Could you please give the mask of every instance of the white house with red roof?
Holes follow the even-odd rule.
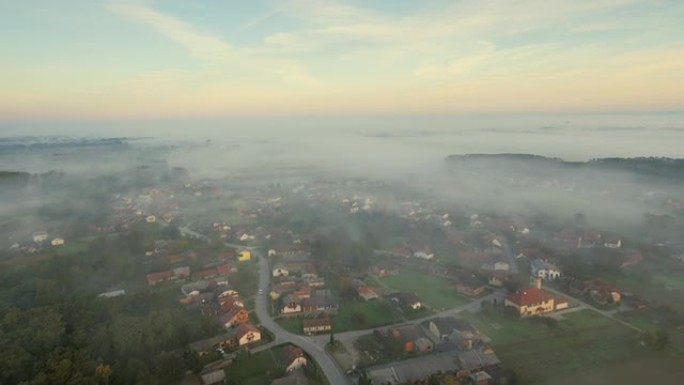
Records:
[[[522,317],[531,316],[554,312],[568,307],[567,301],[557,297],[551,293],[546,291],[541,288],[541,278],[536,278],[534,287],[521,288],[514,293],[506,297],[505,301],[505,305],[515,308]]]

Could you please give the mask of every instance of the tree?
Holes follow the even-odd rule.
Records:
[[[655,350],[660,350],[664,349],[667,345],[669,341],[669,336],[665,330],[661,329],[656,329],[658,330],[654,330],[643,332],[641,336],[641,340],[642,344],[650,349]]]
[[[360,377],[359,380],[358,384],[361,385],[371,385],[373,384],[370,378],[369,379],[366,372],[363,372]]]
[[[351,319],[353,323],[357,326],[362,326],[364,325],[366,320],[365,318],[365,314],[362,312],[358,310],[354,310],[351,314]]]
[[[336,342],[335,337],[333,333],[331,333],[330,336],[330,341],[329,343],[331,347],[335,346]]]

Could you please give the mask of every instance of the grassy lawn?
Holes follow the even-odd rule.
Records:
[[[242,355],[238,357],[236,362],[225,370],[228,378],[235,383],[247,385],[259,385],[268,384],[273,380],[286,375],[284,368],[278,359],[282,354],[283,349],[288,345],[286,344],[276,346],[270,349],[254,354],[250,356]],[[321,379],[317,378],[315,367],[316,363],[310,360],[311,369],[306,371],[307,377],[311,385],[323,385],[324,383]]]
[[[435,312],[431,310],[424,307],[422,307],[422,308],[418,310],[406,309],[401,313],[405,318],[409,320],[413,320],[430,316],[435,314]]]
[[[590,310],[585,310],[567,314],[563,320],[552,326],[526,319],[514,319],[494,309],[485,313],[463,315],[483,333],[492,338],[492,346],[503,363],[514,370],[520,375],[521,383],[528,384],[544,383],[577,373],[633,360],[671,354],[671,352],[652,352],[641,346],[637,334],[623,326]]]
[[[276,321],[282,328],[292,333],[298,334],[302,334],[302,320],[298,317],[292,317],[290,318],[281,318]]]
[[[266,384],[270,383],[269,373],[278,371],[278,364],[275,360],[275,356],[269,349],[255,354],[250,357],[243,356],[238,358],[237,362],[226,369],[227,377],[237,383],[246,384]]]
[[[436,310],[453,308],[468,303],[469,300],[457,294],[455,290],[447,280],[417,271],[404,269],[401,269],[400,274],[395,276],[389,276],[380,278],[384,284],[397,291],[411,292],[415,292],[420,299],[428,306]]]
[[[399,322],[401,319],[398,313],[391,304],[378,300],[373,300],[369,301],[353,301],[343,302],[340,306],[339,314],[332,319],[332,326],[333,332],[340,332],[378,327],[394,323]]]

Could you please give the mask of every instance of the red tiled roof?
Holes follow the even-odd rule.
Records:
[[[158,272],[149,274],[146,276],[147,278],[148,283],[152,284],[153,283],[164,281],[174,277],[174,273],[171,269],[166,271]]]
[[[508,300],[519,306],[528,306],[538,304],[555,298],[553,295],[541,289],[533,288],[523,288],[512,294],[507,297]]]
[[[260,333],[259,329],[254,326],[250,324],[240,324],[235,330],[235,336],[238,340],[250,332]]]
[[[302,321],[303,323],[303,328],[315,327],[322,326],[330,326],[331,324],[331,319],[328,317],[323,317],[325,318],[306,319]]]

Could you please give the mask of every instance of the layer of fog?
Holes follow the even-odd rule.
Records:
[[[567,115],[466,117],[361,119],[325,119],[319,118],[263,120],[144,122],[82,124],[2,125],[6,135],[58,135],[143,138],[120,148],[95,147],[60,149],[28,150],[24,152],[0,152],[1,169],[41,173],[53,170],[89,177],[110,173],[119,173],[149,164],[187,168],[193,179],[253,177],[268,182],[300,178],[315,179],[371,178],[383,180],[451,205],[467,207],[472,211],[485,210],[517,214],[542,210],[551,214],[566,217],[578,212],[588,213],[588,218],[603,226],[619,223],[638,223],[645,212],[659,212],[659,206],[644,200],[644,194],[655,190],[663,194],[672,194],[673,187],[665,185],[647,186],[627,174],[583,174],[571,183],[543,186],[532,183],[523,187],[510,181],[525,178],[524,172],[515,174],[503,164],[485,171],[464,169],[457,173],[447,172],[444,160],[450,154],[485,153],[526,153],[575,160],[603,157],[661,156],[684,157],[684,129],[684,114],[599,114],[593,115]]]

